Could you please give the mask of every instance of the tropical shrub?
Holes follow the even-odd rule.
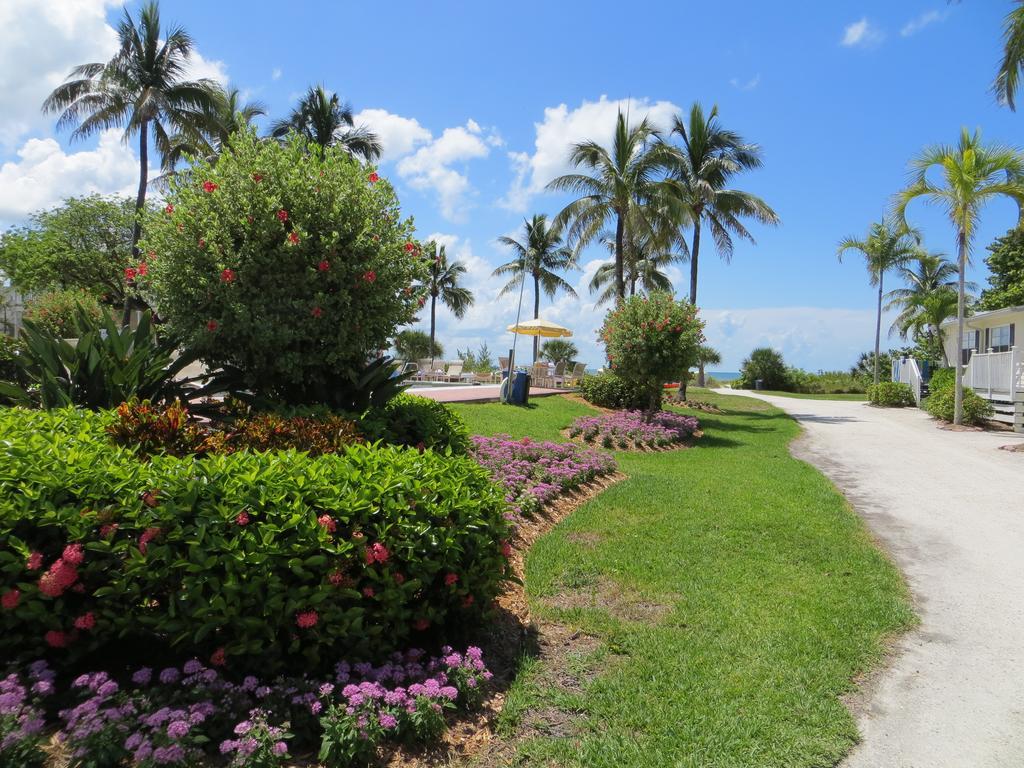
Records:
[[[579,350],[573,342],[562,339],[551,339],[544,342],[540,348],[540,353],[542,358],[551,362],[556,363],[562,362],[568,364],[575,360],[579,354]]]
[[[908,384],[898,382],[886,381],[876,385],[872,384],[868,388],[869,401],[873,404],[885,407],[908,407],[916,405],[916,403],[912,389]]]
[[[694,417],[666,411],[659,411],[653,414],[636,411],[625,411],[617,413],[577,417],[569,428],[570,436],[585,441],[599,444],[606,448],[627,449],[645,447],[663,447],[683,442],[699,430],[699,421]]]
[[[740,388],[751,389],[755,388],[757,380],[761,380],[764,388],[770,390],[786,391],[790,388],[789,371],[780,352],[766,347],[754,349],[749,356],[741,365],[741,375],[736,386]]]
[[[930,415],[943,421],[952,422],[954,418],[955,398],[954,387],[950,386],[931,391],[925,402],[925,408]],[[969,425],[977,425],[982,423],[994,413],[992,407],[988,401],[981,397],[971,389],[963,388],[963,423]]]
[[[313,457],[342,451],[346,446],[364,441],[356,423],[349,419],[333,414],[310,416],[284,416],[272,413],[260,413],[242,418],[213,431],[199,446],[198,451],[202,453],[228,454],[243,450],[253,451],[294,450],[302,451]]]
[[[601,373],[584,377],[579,384],[579,393],[588,402],[598,407],[614,409],[636,409],[648,407],[651,395],[646,386],[641,383],[623,378],[613,371],[606,371]]]
[[[157,338],[149,312],[143,313],[136,328],[118,325],[106,309],[98,321],[80,308],[76,328],[78,339],[74,345],[29,321],[24,322],[24,349],[17,359],[21,379],[26,385],[25,389],[0,383],[0,397],[22,405],[39,405],[44,408],[57,408],[72,405],[93,409],[110,408],[134,397],[154,401],[171,401],[177,398],[195,399],[217,392],[229,385],[219,376],[202,387],[194,387],[191,381],[177,378],[179,373],[196,358],[187,352],[178,356],[175,344],[166,338]]]
[[[616,472],[617,464],[609,454],[585,448],[572,443],[536,442],[528,438],[516,440],[506,435],[492,437],[472,436],[471,457],[491,473],[493,480],[506,489],[506,499],[518,514],[529,516],[562,493],[573,490],[599,477]]]
[[[865,393],[873,378],[865,377],[845,371],[821,371],[814,373],[797,368],[789,367],[786,374],[788,388],[794,392],[817,394],[830,394]],[[882,381],[889,381],[890,375],[887,369]]]
[[[77,338],[79,334],[80,315],[83,311],[88,320],[88,325],[98,323],[102,316],[102,309],[95,295],[84,289],[59,289],[45,292],[29,299],[26,303],[24,319],[30,321],[39,329],[57,338]]]
[[[8,382],[15,383],[21,381],[21,369],[18,359],[23,349],[23,345],[17,338],[0,333],[0,382]]]
[[[212,366],[230,365],[242,370],[246,387],[259,394],[291,404],[326,403],[339,409],[351,409],[351,388],[360,386],[355,375],[378,350],[387,348],[398,327],[412,323],[423,301],[412,286],[426,277],[428,267],[414,238],[411,219],[401,219],[397,197],[388,182],[346,154],[343,147],[323,149],[294,134],[284,143],[263,141],[254,131],[237,133],[215,164],[197,160],[190,172],[172,178],[166,206],[147,218],[142,248],[147,260],[136,268],[143,291],[167,321],[175,336]]]
[[[431,347],[430,335],[423,331],[412,329],[406,329],[399,332],[394,338],[394,347],[398,358],[407,361],[414,361],[429,358],[443,358],[444,351],[441,343],[435,340]]]
[[[381,440],[388,444],[429,449],[437,451],[449,451],[455,454],[465,454],[469,446],[469,433],[464,421],[459,415],[446,405],[423,397],[402,393],[388,401],[385,405],[371,409],[362,416],[359,423],[364,435],[371,441]]]
[[[633,383],[645,392],[647,400],[645,407],[652,412],[660,406],[663,384],[676,378],[696,363],[698,346],[704,341],[702,321],[698,319],[696,307],[685,301],[676,301],[669,293],[653,293],[648,296],[632,296],[621,302],[607,314],[599,334],[606,347],[606,355],[612,370],[622,378]]]
[[[947,368],[941,368],[934,370],[928,383],[929,387],[929,391],[933,393],[947,389],[951,391],[955,388],[955,369],[951,367]]]
[[[296,658],[310,670],[341,653],[376,658],[447,622],[472,622],[497,593],[508,572],[502,546],[509,533],[504,500],[484,469],[468,458],[356,444],[338,453],[313,458],[298,452],[243,452],[199,459],[158,456],[142,463],[133,452],[109,445],[103,434],[111,415],[70,409],[36,411],[0,409],[0,622],[0,654],[7,659],[49,656],[69,664],[95,653],[124,659],[141,654],[192,654],[271,671]]]
[[[135,450],[140,457],[147,457],[157,454],[165,454],[182,457],[199,452],[206,438],[204,433],[190,416],[187,409],[178,400],[164,407],[152,404],[149,400],[139,401],[136,397],[118,406],[105,430],[113,443]]]

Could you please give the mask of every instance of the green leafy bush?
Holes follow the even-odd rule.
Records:
[[[932,416],[943,421],[952,422],[954,418],[955,402],[955,390],[953,386],[947,387],[943,386],[938,391],[932,390],[925,402],[925,408]],[[993,410],[989,402],[970,389],[966,387],[963,391],[963,423],[969,425],[977,425],[982,423],[993,414]]]
[[[928,383],[929,391],[934,393],[945,390],[953,391],[955,384],[955,369],[951,367],[947,368],[941,368],[934,370]]]
[[[199,452],[226,454],[242,450],[257,451],[284,450],[291,449],[305,452],[312,456],[336,453],[346,446],[364,441],[355,422],[334,414],[327,414],[320,416],[295,416],[287,417],[272,413],[261,413],[243,418],[234,423],[213,431],[199,447]]]
[[[650,400],[650,393],[644,385],[624,379],[614,372],[606,371],[598,374],[585,376],[579,383],[579,393],[588,402],[599,407],[614,409],[636,410],[647,408]]]
[[[24,405],[39,405],[44,408],[57,408],[72,405],[93,409],[114,407],[134,397],[156,402],[201,397],[223,389],[228,385],[222,377],[216,377],[204,387],[194,387],[190,381],[177,379],[178,374],[196,358],[188,353],[178,355],[173,341],[156,337],[149,312],[143,313],[136,329],[119,326],[107,311],[97,320],[80,308],[76,326],[77,342],[72,345],[49,330],[30,321],[25,322],[23,352],[18,357],[21,380],[26,384],[26,388],[0,383],[0,398]]]
[[[123,403],[115,410],[112,421],[106,428],[106,432],[114,444],[134,449],[142,458],[164,453],[181,457],[198,452],[206,439],[204,433],[190,416],[186,408],[178,400],[165,407],[154,405],[147,400],[132,399]]]
[[[138,278],[144,291],[176,336],[211,366],[231,365],[243,371],[246,386],[258,394],[292,404],[324,403],[346,410],[359,373],[376,350],[387,348],[398,327],[414,322],[422,301],[413,285],[426,278],[428,266],[413,238],[412,221],[402,218],[392,185],[347,155],[342,147],[322,149],[293,134],[285,144],[263,141],[252,131],[236,134],[214,165],[200,159],[191,170],[172,179],[166,207],[147,217],[143,247],[147,261]]]
[[[0,382],[6,382],[17,383],[22,381],[21,367],[18,361],[19,357],[23,350],[23,344],[16,338],[0,333]]]
[[[226,660],[232,669],[278,670],[287,660],[312,668],[344,656],[378,658],[447,622],[472,623],[488,607],[508,574],[506,502],[485,471],[468,458],[360,444],[315,459],[298,452],[243,452],[199,459],[156,456],[144,463],[132,452],[109,445],[103,433],[111,414],[73,410],[36,411],[0,409],[0,556],[0,652],[6,660],[50,656],[71,664],[90,655],[157,658],[164,653]]]
[[[791,391],[803,393],[818,394],[828,394],[865,393],[873,378],[863,376],[846,371],[821,371],[814,373],[789,366],[786,377]],[[883,379],[888,381],[889,375],[887,371]]]
[[[671,294],[658,292],[645,296],[632,296],[621,302],[607,314],[599,334],[606,347],[606,353],[611,369],[622,378],[631,382],[646,393],[647,401],[643,406],[648,410],[656,410],[660,406],[663,384],[673,380],[696,363],[698,346],[703,342],[703,322],[697,318],[697,308],[685,301],[676,301]]]
[[[763,388],[770,390],[788,391],[792,386],[789,376],[789,370],[785,364],[781,353],[770,348],[764,347],[755,349],[751,352],[750,356],[742,362],[740,379],[733,385],[739,388],[754,389],[757,381],[761,380]]]
[[[371,409],[360,419],[360,426],[364,434],[372,441],[381,440],[389,444],[413,447],[422,447],[440,451],[449,450],[457,455],[466,453],[469,446],[468,430],[462,418],[450,408],[442,403],[414,395],[400,394],[381,407]]]
[[[873,404],[885,407],[908,407],[916,405],[916,403],[912,389],[908,384],[898,382],[886,381],[876,385],[872,384],[868,388],[869,401]]]
[[[65,289],[48,291],[28,300],[25,310],[24,319],[32,322],[39,329],[57,338],[76,338],[79,334],[80,313],[84,312],[90,323],[98,323],[102,316],[102,309],[95,295],[84,289]]]

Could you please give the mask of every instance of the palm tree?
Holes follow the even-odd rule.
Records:
[[[699,345],[696,354],[696,360],[698,368],[697,387],[705,387],[705,368],[709,365],[717,365],[721,363],[721,354],[715,349],[708,345]]]
[[[1018,204],[1018,222],[1024,210],[1024,157],[1016,148],[982,142],[980,131],[971,133],[962,128],[957,146],[942,145],[926,148],[912,163],[914,179],[910,186],[898,195],[896,214],[905,222],[906,206],[918,197],[944,208],[956,231],[958,271],[957,346],[962,344],[965,317],[966,295],[965,270],[983,205],[994,198],[1008,197]],[[955,370],[954,424],[962,423],[962,366],[958,359]],[[928,180],[927,174],[934,166],[941,170],[943,185]]]
[[[437,254],[431,263],[428,281],[419,287],[427,290],[430,296],[430,321],[429,348],[433,351],[436,347],[435,335],[436,329],[436,307],[438,300],[452,311],[456,318],[461,319],[475,300],[472,292],[459,284],[461,278],[467,271],[465,266],[459,261],[448,262],[444,244],[439,247],[432,241],[425,244],[424,249],[427,254],[433,251]],[[433,363],[433,352],[431,358]]]
[[[849,236],[840,241],[836,254],[841,262],[845,253],[851,250],[859,251],[864,257],[869,274],[869,284],[878,288],[876,327],[874,351],[874,384],[879,384],[879,354],[884,275],[912,260],[918,253],[919,234],[901,222],[883,220],[872,224],[866,238],[861,240]]]
[[[1024,69],[1024,0],[1016,0],[1015,6],[1004,19],[1003,41],[1004,45],[1003,57],[993,86],[997,99],[1015,111],[1015,97],[1021,74]]]
[[[569,158],[573,166],[589,170],[591,174],[577,173],[559,176],[548,184],[549,190],[568,192],[580,196],[564,208],[553,221],[558,229],[567,228],[568,240],[579,250],[598,237],[608,223],[615,221],[615,294],[620,299],[625,297],[625,258],[626,222],[632,212],[637,223],[643,220],[644,205],[660,199],[659,177],[667,166],[671,152],[668,146],[658,141],[659,133],[646,118],[631,128],[620,110],[610,151],[593,140],[575,144]],[[652,206],[650,210],[655,213],[660,207]]]
[[[524,236],[521,242],[505,235],[498,238],[499,243],[511,248],[516,255],[515,259],[498,267],[493,271],[492,276],[511,275],[510,279],[501,290],[499,297],[521,287],[525,276],[532,278],[534,291],[534,319],[539,318],[540,302],[542,292],[552,300],[560,289],[574,297],[576,293],[572,286],[557,273],[575,267],[575,259],[572,250],[563,244],[561,233],[557,227],[549,226],[546,215],[537,213],[531,219],[524,222]],[[539,360],[539,337],[533,337],[533,362]]]
[[[570,363],[578,357],[579,351],[576,345],[569,341],[562,339],[551,339],[545,341],[541,349],[541,357],[555,363],[563,362]]]
[[[763,224],[777,225],[780,220],[774,210],[758,196],[726,187],[733,176],[742,171],[760,167],[762,163],[760,146],[745,143],[739,135],[722,127],[719,122],[717,105],[706,116],[701,105],[694,102],[686,122],[678,115],[674,119],[671,133],[680,137],[683,146],[674,154],[672,190],[687,213],[686,222],[693,225],[693,239],[690,249],[690,302],[696,305],[701,231],[704,223],[708,225],[720,256],[727,262],[731,260],[733,245],[732,235],[755,242],[740,219],[751,218]]]
[[[84,138],[113,127],[124,127],[124,142],[138,134],[140,173],[136,204],[136,219],[132,236],[133,254],[138,255],[138,243],[141,233],[141,212],[145,204],[149,162],[149,141],[151,132],[164,169],[174,162],[172,136],[201,134],[205,115],[214,107],[218,86],[211,80],[184,80],[186,64],[193,49],[192,37],[180,26],[161,31],[159,4],[154,1],[141,7],[137,24],[126,8],[117,30],[119,45],[117,52],[109,62],[84,64],[74,68],[66,81],[53,90],[43,104],[43,112],[59,113],[58,129],[77,124],[71,139]]]
[[[327,92],[321,84],[308,89],[288,118],[275,122],[271,128],[271,137],[283,139],[290,131],[295,131],[321,147],[339,146],[351,155],[357,156],[368,163],[381,157],[382,148],[378,136],[363,126],[354,126],[354,115],[350,104],[341,102],[338,94]]]

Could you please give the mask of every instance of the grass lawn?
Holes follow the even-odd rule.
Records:
[[[885,636],[910,626],[915,621],[904,585],[893,565],[872,545],[862,524],[826,477],[788,455],[787,443],[799,433],[796,423],[762,401],[701,391],[699,398],[724,408],[722,415],[699,413],[706,435],[690,450],[616,456],[629,477],[581,508],[533,546],[526,565],[526,589],[536,617],[583,632],[565,663],[579,685],[566,685],[565,671],[553,675],[544,660],[528,660],[509,694],[499,728],[516,750],[510,765],[709,768],[833,766],[858,738],[854,721],[838,697],[852,689],[851,678],[878,660]],[[560,398],[542,398],[524,410],[495,404],[455,405],[475,433],[552,438],[586,407]]]
[[[799,399],[828,400],[867,401],[867,394],[844,393],[826,394],[797,393],[791,392],[762,390],[762,394]]]

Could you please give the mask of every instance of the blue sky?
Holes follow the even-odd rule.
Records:
[[[778,229],[753,228],[758,244],[738,243],[731,265],[723,264],[706,244],[702,252],[699,296],[710,342],[724,353],[723,370],[733,370],[752,347],[766,343],[782,349],[789,362],[810,369],[846,367],[872,343],[874,297],[860,261],[835,259],[835,244],[843,235],[862,234],[906,181],[907,161],[926,144],[954,141],[961,126],[980,127],[988,139],[1022,144],[1024,117],[997,105],[989,90],[999,53],[1000,22],[1011,3],[996,0],[803,3],[735,2],[726,13],[695,2],[666,3],[623,17],[620,3],[387,2],[378,4],[246,2],[245,6],[194,0],[163,0],[163,15],[189,29],[199,46],[195,72],[220,79],[267,103],[272,117],[285,113],[308,84],[321,82],[351,101],[361,120],[382,134],[386,155],[380,171],[391,178],[422,236],[442,235],[451,253],[467,263],[479,303],[462,322],[441,313],[439,334],[449,353],[486,341],[494,352],[511,343],[503,328],[514,319],[514,300],[495,297],[500,284],[488,272],[508,258],[494,238],[516,232],[526,214],[557,212],[566,200],[542,191],[547,180],[565,169],[564,158],[571,142],[609,136],[616,109],[627,100],[631,116],[663,121],[695,100],[719,105],[723,123],[763,146],[765,167],[740,181],[774,206],[784,222]],[[72,145],[36,107],[73,64],[105,57],[120,6],[103,0],[5,0],[0,9],[0,224],[11,224],[70,193],[128,191],[135,175],[134,154],[112,135]],[[586,283],[603,254],[595,247],[581,256],[581,271],[569,276],[582,296],[543,302],[542,315],[573,327],[584,358],[594,365],[601,362],[593,334],[603,314],[586,292]],[[984,245],[1015,223],[1016,209],[1001,202],[986,209],[975,252],[974,279],[984,280]],[[909,218],[923,229],[928,248],[950,252],[954,236],[939,212],[917,204]],[[680,293],[686,288],[686,264],[672,274]]]

